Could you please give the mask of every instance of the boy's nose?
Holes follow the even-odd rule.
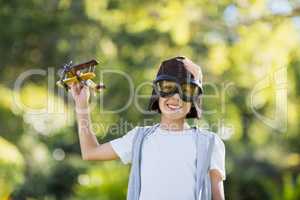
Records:
[[[180,96],[178,92],[169,97],[171,99],[173,99],[177,101],[180,101]]]

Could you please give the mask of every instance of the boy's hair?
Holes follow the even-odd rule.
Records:
[[[186,59],[183,57],[178,56],[173,58],[163,61],[160,66],[159,70],[156,77],[163,74],[170,75],[175,77],[180,80],[185,80],[188,78],[194,79],[194,75],[188,71],[185,67],[183,62],[181,60]],[[189,112],[186,116],[186,118],[195,118],[199,119],[201,115],[201,95],[199,95],[192,103],[192,104],[191,108]],[[160,113],[161,113],[159,106],[158,99],[159,101],[159,96],[153,88],[148,107],[149,112],[150,111],[154,111]],[[198,80],[200,88],[203,92],[202,85],[202,80]],[[202,79],[202,75],[200,67],[199,69],[199,73],[201,73],[199,77]]]

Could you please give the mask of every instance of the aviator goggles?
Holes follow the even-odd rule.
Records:
[[[175,93],[179,93],[180,98],[184,101],[189,102],[191,102],[196,98],[202,94],[202,89],[200,84],[199,81],[192,79],[187,80],[183,81],[179,81],[174,77],[166,75],[162,75],[162,76],[157,77],[157,79],[153,81],[153,87],[156,93],[157,94],[162,97],[168,97],[174,95]]]

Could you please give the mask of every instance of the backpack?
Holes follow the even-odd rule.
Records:
[[[195,141],[197,150],[196,169],[196,181],[195,200],[211,200],[211,188],[210,177],[208,172],[209,170],[213,147],[215,140],[216,135],[210,132],[205,130],[201,130],[196,127],[191,127],[197,132]],[[138,127],[137,133],[133,139],[132,152],[132,161],[129,179],[128,185],[127,196],[127,200],[139,200],[140,191],[141,187],[141,172],[140,170],[142,145],[145,137],[153,133],[159,125],[159,123],[151,126]],[[206,162],[199,162],[199,158],[206,160]]]

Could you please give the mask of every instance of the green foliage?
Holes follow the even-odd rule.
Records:
[[[300,198],[300,193],[299,189],[300,185],[300,176],[298,175],[295,177],[291,176],[291,174],[286,174],[285,176],[284,174],[283,185],[283,193],[281,199],[288,200],[295,200]]]
[[[103,164],[99,166],[93,166],[88,170],[86,174],[79,175],[79,184],[75,188],[75,196],[73,200],[81,199],[85,198],[93,200],[100,199],[108,200],[111,199],[126,199],[126,192],[127,192],[126,188],[128,180],[128,169],[123,167],[118,164],[111,162]]]
[[[7,198],[17,185],[23,182],[24,177],[23,173],[24,167],[24,161],[22,155],[14,145],[8,142],[1,137],[0,138],[0,189],[1,187],[0,194],[0,199],[4,199]]]

